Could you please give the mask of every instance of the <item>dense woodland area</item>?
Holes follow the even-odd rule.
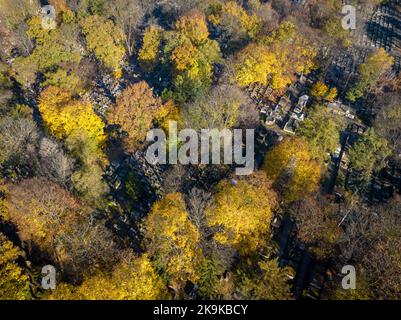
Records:
[[[337,0],[21,0],[0,0],[0,299],[336,299],[401,299],[401,87],[400,64],[401,48],[401,1],[359,0],[347,1],[357,8],[357,29],[350,31],[342,28],[342,2]],[[151,165],[144,160],[147,132],[154,127],[167,130],[170,120],[177,121],[179,129],[256,129],[255,170],[251,176],[236,176],[231,165]],[[55,265],[57,272],[57,289],[45,290],[41,285],[43,265]],[[43,28],[40,8],[48,4],[56,9],[56,28]],[[356,289],[344,290],[341,284],[345,264],[356,268]]]

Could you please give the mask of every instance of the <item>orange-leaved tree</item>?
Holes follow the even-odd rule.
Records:
[[[152,128],[152,124],[156,117],[158,110],[161,106],[161,100],[155,96],[152,89],[145,81],[141,81],[141,82],[131,85],[120,94],[117,98],[116,104],[108,111],[108,120],[110,124],[116,125],[120,126],[121,130],[125,132],[127,136],[124,139],[124,145],[129,152],[135,151],[145,140],[147,132]]]

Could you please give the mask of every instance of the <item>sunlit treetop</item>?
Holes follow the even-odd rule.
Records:
[[[88,49],[93,52],[102,63],[113,71],[116,78],[120,78],[122,76],[122,72],[120,64],[125,54],[124,42],[125,38],[124,34],[112,21],[96,15],[92,15],[82,19],[80,23],[86,42]]]
[[[196,281],[199,276],[199,268],[203,260],[202,253],[199,244],[200,236],[199,232],[189,219],[182,193],[171,193],[155,203],[146,219],[146,236],[148,240],[148,248],[150,256],[154,258],[157,267],[162,269],[166,274],[170,282],[174,287],[179,288],[184,286],[187,280]]]
[[[242,254],[250,254],[261,248],[267,244],[269,237],[270,224],[274,208],[277,206],[277,198],[276,193],[272,190],[271,183],[264,172],[256,172],[253,176],[236,181],[232,180],[224,180],[219,183],[216,188],[216,193],[212,202],[206,212],[206,216],[208,224],[213,227],[223,227],[214,236],[217,241],[234,247]]]
[[[258,83],[262,85],[267,85],[277,92],[282,93],[296,78],[296,73],[309,73],[315,66],[314,60],[316,56],[317,52],[314,47],[309,44],[297,32],[296,26],[290,22],[283,22],[276,31],[269,36],[260,38],[257,43],[252,43],[247,46],[238,53],[236,63],[236,73],[235,78],[239,86],[244,87],[254,83]]]
[[[0,233],[0,300],[24,300],[30,298],[29,283],[29,278],[19,264],[18,260],[23,257],[23,251],[14,245],[4,234]]]
[[[129,251],[121,262],[116,265],[111,274],[112,275],[101,272],[92,276],[87,276],[81,285],[75,287],[65,283],[61,283],[54,292],[46,296],[47,299],[68,300],[153,300],[170,299],[170,297],[165,284],[161,277],[157,274],[147,254],[140,257],[134,257]]]
[[[194,10],[179,18],[175,25],[175,30],[179,33],[190,39],[190,41],[196,45],[198,45],[205,41],[209,37],[209,33],[208,29],[205,15],[201,12],[196,10]]]
[[[208,18],[212,24],[216,25],[220,25],[225,16],[229,15],[239,20],[241,26],[248,35],[252,38],[256,37],[256,36],[260,30],[261,22],[259,18],[254,14],[250,14],[241,6],[235,1],[229,1],[223,3],[214,5]]]
[[[85,132],[89,139],[93,140],[100,146],[104,143],[105,139],[104,128],[104,124],[100,117],[95,114],[91,106],[88,102],[73,99],[70,92],[56,87],[49,87],[41,93],[39,100],[39,110],[45,124],[53,135],[60,139],[65,139],[74,134],[80,131]]]
[[[27,20],[28,28],[27,35],[35,40],[35,46],[31,54],[25,57],[23,55],[16,58],[12,65],[13,73],[17,81],[24,85],[35,83],[37,72],[50,73],[60,66],[65,64],[76,65],[81,61],[82,57],[77,46],[71,46],[67,40],[60,34],[60,28],[52,29],[44,29],[41,24],[41,17],[35,16]]]
[[[151,25],[145,31],[143,35],[142,46],[138,54],[138,58],[140,62],[142,67],[146,70],[152,70],[158,62],[159,58],[160,58],[159,53],[162,39],[163,35],[163,29],[157,26]]]
[[[320,179],[321,170],[319,162],[314,159],[311,153],[308,143],[302,138],[288,138],[283,141],[271,149],[267,154],[264,161],[263,169],[267,174],[269,178],[273,180],[277,190],[283,195],[285,202],[292,202],[300,199],[317,189]]]
[[[116,104],[108,110],[108,119],[110,124],[118,125],[123,132],[127,135],[124,139],[124,145],[127,150],[131,152],[137,150],[145,140],[147,132],[151,129],[159,108],[161,107],[161,100],[155,96],[152,89],[145,81],[130,85],[117,98]]]

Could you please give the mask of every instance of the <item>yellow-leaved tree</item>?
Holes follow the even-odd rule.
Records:
[[[115,266],[111,274],[107,274],[101,272],[93,276],[86,277],[81,285],[76,287],[65,283],[59,284],[55,292],[45,297],[49,299],[66,300],[161,300],[170,299],[165,283],[157,273],[146,253],[140,257],[135,257],[129,252],[128,256]]]
[[[335,88],[329,88],[324,82],[318,81],[312,86],[311,90],[311,94],[316,100],[320,101],[325,100],[331,102],[337,97],[337,89]]]
[[[319,162],[313,159],[308,143],[302,138],[287,138],[271,149],[267,154],[264,161],[263,169],[274,182],[275,187],[283,195],[285,202],[292,202],[300,199],[317,189],[320,179],[320,167]]]
[[[279,67],[276,55],[272,52],[265,46],[252,43],[245,48],[239,53],[238,58],[236,72],[236,79],[240,87],[249,85],[253,83],[258,83],[262,85],[267,85],[269,81],[268,76],[274,72]]]
[[[189,220],[183,195],[179,193],[172,193],[167,195],[162,199],[156,202],[153,206],[145,222],[148,252],[155,261],[157,267],[163,270],[166,274],[170,284],[176,291],[177,295],[181,293],[187,280],[194,282],[199,278],[198,272],[203,260],[202,252],[199,246],[200,235],[193,223]]]
[[[181,102],[192,99],[198,96],[208,88],[211,84],[211,79],[213,68],[213,64],[219,61],[221,57],[219,45],[216,41],[209,39],[209,33],[206,18],[204,14],[197,10],[193,10],[183,16],[176,22],[174,30],[166,34],[166,46],[164,50],[169,59],[173,65],[173,72],[176,100]]]
[[[30,298],[29,283],[29,278],[18,263],[18,259],[23,258],[23,251],[17,247],[9,240],[8,240],[4,234],[0,233],[0,300],[24,300]]]
[[[185,121],[182,114],[180,107],[175,104],[172,100],[170,100],[165,103],[159,108],[155,119],[158,126],[159,127],[164,130],[164,131],[168,136],[169,126],[169,121],[173,121],[177,122],[177,126],[179,130],[185,128]]]
[[[235,1],[229,1],[224,3],[218,4],[214,6],[212,14],[210,14],[208,18],[211,23],[218,26],[221,25],[224,20],[228,20],[237,19],[242,29],[247,33],[249,37],[253,38],[257,35],[260,30],[261,26],[261,21],[259,17],[255,14],[250,14],[241,6]]]
[[[196,61],[196,56],[198,52],[197,48],[191,43],[186,43],[182,45],[175,48],[172,53],[172,61],[174,65],[177,72],[181,72],[189,69],[191,74],[192,72],[192,77],[195,78],[199,76],[199,67],[197,59]]]
[[[39,100],[39,110],[45,124],[51,133],[59,139],[65,139],[77,132],[85,132],[90,140],[95,141],[99,146],[105,141],[104,124],[102,120],[93,110],[91,106],[88,102],[73,99],[70,92],[56,87],[50,86],[41,93]]]
[[[385,49],[381,48],[376,51],[371,53],[367,58],[365,62],[359,65],[359,78],[357,82],[349,90],[346,95],[349,100],[354,101],[362,97],[368,90],[379,82],[381,77],[387,73],[391,68],[394,62],[394,57],[388,53],[387,53]]]
[[[80,24],[85,37],[87,46],[105,66],[113,70],[116,78],[120,78],[122,76],[122,72],[120,64],[125,54],[124,42],[125,36],[121,29],[116,26],[112,21],[103,17],[96,15],[92,15],[81,19]]]
[[[159,52],[162,38],[163,34],[163,29],[154,25],[150,25],[145,31],[143,35],[142,46],[138,54],[138,58],[141,65],[145,70],[153,70],[158,62],[159,58]]]
[[[79,171],[75,172],[72,178],[75,188],[80,194],[84,198],[92,203],[100,201],[102,196],[107,189],[107,187],[102,179],[103,171],[103,166],[108,162],[102,149],[106,138],[104,131],[105,125],[101,118],[94,112],[90,103],[84,101],[73,99],[70,92],[56,87],[50,86],[41,93],[39,100],[39,109],[44,123],[51,133],[60,140],[64,140],[71,151],[80,161],[82,165]]]
[[[8,207],[8,203],[6,199],[6,197],[8,194],[8,187],[5,182],[1,178],[0,180],[0,219],[7,221],[10,219]]]
[[[176,21],[172,30],[164,30],[156,26],[151,26],[143,33],[142,46],[139,52],[138,59],[142,67],[148,71],[153,70],[159,61],[163,70],[167,69],[171,71],[172,87],[164,90],[163,95],[168,99],[173,98],[180,103],[197,98],[209,88],[212,82],[213,65],[221,60],[221,54],[218,42],[209,38],[209,34],[207,22],[204,13],[198,10],[191,10],[183,15]]]
[[[10,186],[6,198],[9,213],[8,218],[12,224],[16,227],[19,238],[27,244],[26,249],[31,254],[35,254],[37,259],[44,258],[55,266],[72,281],[79,279],[82,273],[95,268],[108,268],[115,261],[115,246],[110,232],[99,220],[94,218],[92,209],[81,202],[57,184],[44,178],[30,178]]]
[[[280,24],[279,28],[268,37],[261,38],[258,43],[251,43],[238,53],[236,65],[236,79],[239,85],[244,87],[254,83],[259,83],[263,85],[267,85],[277,92],[281,92],[290,84],[295,80],[297,73],[309,73],[314,67],[314,59],[316,55],[316,51],[303,37],[299,35],[294,24],[290,22],[286,21]]]
[[[209,227],[222,226],[221,231],[218,231],[214,236],[216,240],[223,244],[230,245],[237,249],[241,254],[250,254],[262,247],[266,244],[269,238],[270,223],[272,216],[272,210],[277,206],[277,198],[276,194],[272,189],[272,184],[264,172],[260,171],[249,177],[236,180],[223,180],[217,186],[216,193],[212,202],[206,211],[206,216]]]
[[[294,272],[290,267],[280,268],[277,259],[272,260],[266,260],[258,262],[257,266],[253,266],[248,272],[239,272],[239,291],[244,299],[259,300],[288,300],[292,299],[291,288],[289,281],[289,276],[293,276]]]
[[[194,10],[189,13],[183,16],[176,22],[175,26],[175,30],[190,40],[194,45],[198,45],[202,43],[208,39],[209,33],[206,20],[204,14],[198,10]]]
[[[67,66],[77,68],[82,58],[77,45],[75,36],[70,31],[68,38],[63,30],[73,28],[73,24],[66,24],[51,30],[42,28],[42,18],[39,16],[35,16],[26,21],[28,28],[26,35],[30,38],[34,39],[35,47],[30,54],[17,57],[12,63],[13,75],[18,82],[24,86],[35,83],[38,71],[44,74],[47,79],[54,76],[54,71]],[[76,76],[73,71],[70,75]]]

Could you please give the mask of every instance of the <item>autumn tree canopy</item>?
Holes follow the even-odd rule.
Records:
[[[110,275],[101,272],[93,276],[87,277],[80,286],[75,287],[65,283],[60,284],[55,292],[48,296],[49,299],[64,300],[154,300],[169,299],[167,288],[162,279],[156,272],[152,264],[147,255],[139,257],[134,257],[131,253],[116,265]]]
[[[0,299],[127,300],[181,299],[186,300],[401,299],[401,220],[400,216],[401,134],[401,84],[396,30],[401,21],[394,1],[360,0],[347,3],[358,7],[356,30],[346,30],[343,22],[353,24],[352,9],[335,0],[47,0],[0,0]],[[148,133],[153,130],[164,130],[168,146],[177,145],[180,155],[189,158],[205,152],[205,137],[219,132],[227,155],[230,132],[234,133],[235,163],[212,164],[198,163],[156,164],[150,160]],[[56,267],[56,290],[46,290],[41,286],[42,266]],[[344,291],[342,266],[356,266],[357,289]],[[252,173],[236,170],[242,161],[255,163]],[[173,120],[179,132],[169,132]],[[209,146],[217,147],[215,136]]]
[[[375,84],[385,72],[389,71],[394,62],[394,58],[388,54],[383,48],[381,48],[369,55],[365,63],[361,64],[359,67],[359,78],[357,82],[347,93],[347,98],[352,101],[354,101],[362,97],[369,88],[371,86]]]
[[[245,299],[258,300],[290,300],[292,297],[290,290],[289,277],[291,274],[290,268],[280,269],[277,260],[267,260],[265,261],[259,261],[257,270],[252,270],[251,275],[244,274],[240,274],[241,281],[240,290]]]
[[[71,93],[65,90],[55,87],[49,87],[42,92],[39,99],[39,110],[44,122],[51,134],[65,142],[73,154],[81,161],[82,165],[81,169],[73,175],[73,181],[78,191],[85,197],[91,201],[94,201],[107,190],[102,181],[102,167],[106,162],[105,156],[103,152],[104,145],[106,138],[104,131],[104,122],[93,110],[91,104],[85,101],[72,98]]]
[[[221,27],[230,33],[235,30],[230,30],[229,26],[227,22],[230,18],[237,20],[237,22],[244,31],[250,38],[254,38],[260,30],[261,24],[260,18],[255,14],[250,14],[241,6],[237,2],[233,1],[229,1],[227,2],[219,3],[213,7],[211,15],[208,18],[213,24]],[[230,35],[234,36],[233,34]]]
[[[311,91],[311,95],[316,99],[319,101],[324,101],[333,102],[334,100],[337,96],[337,89],[335,88],[329,88],[324,82],[318,81],[312,86]]]
[[[81,19],[80,23],[83,33],[85,36],[88,49],[93,52],[100,61],[107,67],[113,70],[114,74],[117,78],[121,77],[122,73],[120,64],[123,58],[125,51],[123,44],[125,39],[125,36],[121,29],[115,26],[111,20],[107,20],[102,17],[95,15]]]
[[[174,287],[180,290],[187,280],[196,281],[199,277],[198,271],[203,259],[201,250],[199,244],[200,236],[199,232],[189,219],[184,200],[182,194],[178,193],[167,194],[163,199],[156,202],[153,206],[145,222],[146,234],[148,241],[147,247],[149,251],[150,256],[154,258],[156,267],[163,269],[169,280]]]
[[[17,184],[10,186],[6,199],[8,207],[8,220],[16,226],[20,239],[39,248],[44,257],[48,257],[58,264],[63,271],[74,279],[79,277],[84,268],[88,270],[95,265],[106,267],[115,257],[115,248],[110,233],[100,224],[95,222],[91,214],[91,209],[81,203],[66,190],[54,183],[43,178],[34,178],[32,179],[24,180]]]
[[[142,67],[146,70],[153,70],[158,62],[160,55],[160,47],[163,34],[163,29],[157,26],[151,25],[145,30],[143,35],[142,46],[138,54],[138,58],[140,62]]]
[[[216,232],[214,236],[216,240],[224,244],[234,246],[240,253],[247,254],[253,252],[267,243],[269,235],[270,223],[272,216],[272,212],[277,204],[277,198],[275,193],[271,188],[271,183],[266,176],[264,172],[258,172],[248,179],[243,179],[236,181],[224,180],[218,184],[213,201],[206,212],[207,223],[212,227],[221,227],[221,231]]]
[[[33,84],[36,80],[37,72],[43,72],[50,81],[54,83],[56,77],[60,77],[63,71],[68,66],[68,70],[79,64],[82,58],[79,52],[79,46],[70,45],[69,39],[73,42],[77,40],[77,33],[71,32],[68,40],[64,33],[67,28],[75,28],[72,24],[67,23],[61,28],[57,28],[53,30],[47,30],[42,28],[41,23],[41,17],[35,16],[27,21],[28,29],[26,35],[35,40],[35,47],[30,55],[18,57],[13,63],[12,67],[15,78],[23,85]],[[72,83],[67,83],[60,81],[58,83],[66,86],[73,87]],[[78,75],[72,73],[70,79],[75,76],[74,81],[78,81]]]
[[[0,233],[0,300],[24,300],[30,298],[29,283],[29,279],[25,271],[19,264],[18,259],[23,256],[23,251],[14,245],[10,240],[6,238],[4,234]]]
[[[238,53],[236,65],[236,80],[240,86],[244,87],[254,83],[258,83],[262,85],[268,85],[274,90],[280,91],[293,82],[295,78],[296,73],[309,73],[314,66],[314,59],[316,55],[316,50],[297,34],[294,24],[287,22],[283,22],[278,30],[270,36],[262,40],[258,43],[251,43]]]
[[[156,59],[160,56],[160,61],[163,69],[172,67],[172,69],[166,71],[171,74],[173,81],[173,87],[169,90],[165,90],[164,94],[168,96],[173,96],[177,101],[182,102],[195,99],[204,93],[210,87],[213,73],[213,65],[220,61],[221,55],[218,42],[209,38],[209,32],[205,15],[200,10],[191,10],[176,21],[173,30],[166,31],[159,27],[151,26],[145,30],[142,42],[142,46],[139,52],[139,60],[142,66],[146,70],[154,70],[156,63]]]
[[[312,156],[315,159],[325,160],[329,158],[329,155],[333,153],[339,145],[340,137],[340,133],[344,126],[343,122],[341,118],[331,113],[328,113],[326,107],[322,106],[316,106],[309,114],[309,116],[301,125],[297,132],[298,134],[302,136],[308,141]]]
[[[117,99],[116,103],[110,110],[108,114],[108,119],[110,124],[118,125],[127,135],[124,140],[124,143],[128,151],[133,151],[145,141],[146,135],[151,128],[152,124],[156,117],[158,109],[161,107],[161,100],[155,96],[152,90],[146,82],[143,81],[132,85],[123,91]]]
[[[368,181],[373,172],[377,172],[385,166],[385,162],[387,157],[391,155],[391,150],[389,149],[387,140],[384,138],[378,137],[375,132],[374,129],[370,129],[366,134],[362,135],[349,151],[350,166],[354,170],[362,174],[362,180]]]
[[[100,117],[94,113],[90,104],[84,101],[79,101],[72,98],[70,92],[56,87],[50,87],[45,90],[42,93],[39,100],[39,111],[40,111],[45,124],[49,129],[49,131],[59,139],[65,139],[79,132],[85,132],[88,138],[100,145],[104,142],[105,138],[104,131],[104,124]]]
[[[51,182],[41,178],[35,178],[33,179],[25,180],[18,184],[10,187],[8,202],[9,204],[9,214],[11,219],[17,227],[21,239],[27,241],[31,240],[36,244],[46,249],[50,249],[57,235],[76,219],[79,215],[84,214],[87,209],[83,208],[75,198],[59,186]]]
[[[318,188],[320,177],[320,165],[312,156],[308,143],[303,138],[288,138],[283,141],[271,149],[267,154],[264,161],[263,168],[269,178],[273,180],[275,186],[283,196],[286,202],[291,202],[300,199]]]

